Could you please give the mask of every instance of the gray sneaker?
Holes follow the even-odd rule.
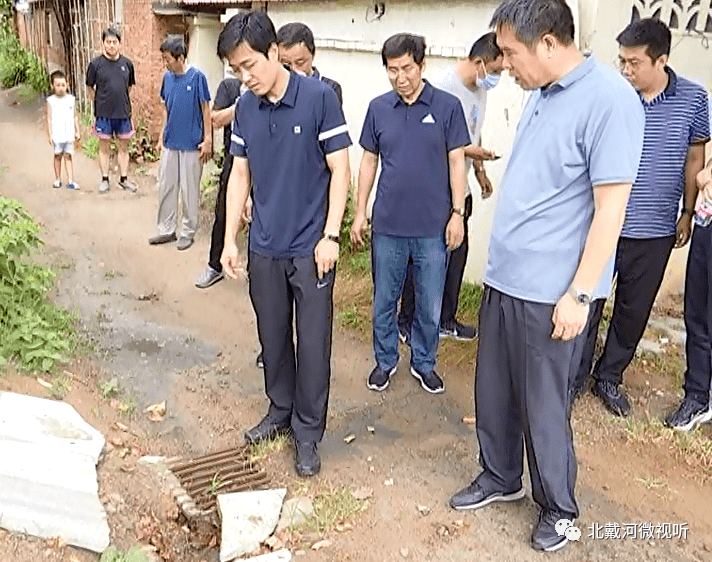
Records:
[[[177,245],[176,246],[178,250],[186,250],[191,247],[193,243],[193,240],[194,239],[182,236],[178,239]]]
[[[127,179],[123,181],[119,181],[119,186],[126,191],[130,191],[130,192],[134,193],[137,191],[138,187],[135,183],[127,178]]]
[[[107,193],[110,189],[110,184],[108,180],[102,180],[99,185],[98,190],[99,193],[102,194]]]
[[[217,271],[208,265],[199,278],[195,284],[196,288],[204,289],[208,288],[218,282],[224,278],[224,271]]]

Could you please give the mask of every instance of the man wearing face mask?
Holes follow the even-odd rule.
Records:
[[[466,174],[473,167],[484,200],[492,195],[492,185],[486,174],[483,161],[494,159],[494,153],[481,147],[481,131],[484,120],[488,91],[497,85],[502,71],[503,55],[496,43],[495,32],[489,32],[477,40],[472,46],[468,57],[459,61],[456,65],[434,80],[435,86],[457,97],[462,105],[471,139],[471,144],[465,148],[466,164]],[[448,262],[441,312],[439,337],[451,337],[461,340],[470,340],[476,338],[476,327],[458,322],[456,316],[462,282],[469,250],[468,221],[472,213],[473,202],[469,181],[466,188],[463,244],[451,252]],[[403,291],[398,319],[398,329],[401,340],[409,346],[415,308],[415,298],[412,269],[409,265]]]

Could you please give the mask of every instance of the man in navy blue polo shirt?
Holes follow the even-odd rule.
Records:
[[[359,173],[357,209],[351,233],[354,243],[361,244],[367,227],[366,210],[380,158],[382,166],[373,211],[372,261],[374,282],[373,333],[376,364],[368,379],[368,388],[377,391],[385,390],[398,365],[398,335],[395,312],[406,274],[408,260],[412,258],[416,306],[412,331],[410,372],[427,392],[435,394],[444,392],[443,381],[435,371],[441,310],[447,263],[447,249],[456,249],[462,242],[464,234],[465,198],[465,147],[471,143],[462,107],[456,97],[434,87],[422,78],[426,45],[423,37],[404,33],[393,36],[384,43],[381,56],[393,90],[371,100],[359,142],[364,149]]]
[[[556,532],[560,519],[574,520],[579,514],[574,492],[577,468],[570,423],[571,389],[581,357],[581,334],[586,324],[591,298],[609,294],[612,278],[612,258],[623,221],[626,203],[641,157],[645,116],[633,88],[616,72],[579,52],[574,42],[574,17],[565,0],[503,0],[490,21],[504,56],[504,67],[520,86],[532,92],[519,123],[510,159],[501,185],[492,230],[480,316],[480,332],[475,381],[476,425],[482,471],[475,480],[449,500],[454,509],[476,509],[497,501],[512,501],[523,498],[523,453],[526,446],[533,500],[542,508],[530,540],[536,550],[554,551],[566,546],[567,537]]]
[[[646,116],[645,139],[638,175],[632,189],[616,254],[617,278],[614,307],[603,352],[593,370],[594,385],[592,391],[613,415],[628,416],[631,408],[625,392],[620,388],[624,371],[633,359],[637,345],[642,337],[673,247],[680,248],[687,244],[691,233],[691,225],[697,193],[695,177],[704,167],[704,145],[710,138],[707,96],[704,88],[676,74],[667,64],[670,51],[671,34],[665,23],[654,19],[641,19],[630,24],[616,37],[620,46],[619,59],[624,74],[638,92]],[[593,353],[594,338],[586,349],[583,364],[590,365]],[[603,307],[599,305],[592,319],[592,331],[600,323]],[[692,419],[683,416],[672,425],[688,425]],[[681,197],[684,208],[679,212]]]
[[[235,279],[241,266],[235,239],[250,191],[253,200],[249,245],[249,273],[250,295],[257,318],[259,339],[263,349],[265,388],[270,404],[266,417],[244,435],[249,444],[292,430],[295,440],[295,469],[300,476],[317,475],[321,466],[317,448],[325,429],[330,376],[334,276],[339,250],[339,235],[350,179],[348,148],[351,143],[341,106],[333,89],[324,83],[287,70],[279,63],[277,37],[273,23],[263,11],[257,11],[233,16],[218,39],[218,52],[249,89],[238,100],[233,128],[231,152],[235,157],[228,185],[225,245],[221,261],[227,274]],[[295,355],[293,320],[295,304],[297,338]]]

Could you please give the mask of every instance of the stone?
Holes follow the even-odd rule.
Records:
[[[290,499],[284,503],[276,529],[277,533],[286,529],[303,524],[314,515],[314,507],[311,499],[303,496],[299,496]]]
[[[220,552],[220,562],[227,562],[239,557],[253,552],[272,534],[276,527],[286,492],[286,488],[271,490],[242,492],[226,494],[218,494],[217,499],[218,507],[222,522],[222,538]]]
[[[262,555],[247,559],[245,562],[287,562],[291,561],[292,557],[290,551],[286,549],[283,549],[278,551]]]

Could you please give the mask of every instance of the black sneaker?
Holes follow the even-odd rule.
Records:
[[[557,551],[565,547],[569,540],[566,533],[564,531],[573,524],[573,518],[561,512],[550,510],[541,510],[538,522],[533,531],[531,538],[531,545],[535,550],[549,552]],[[562,520],[566,520],[566,524],[559,524],[557,529],[557,523]]]
[[[437,373],[433,370],[428,373],[423,373],[417,370],[411,364],[410,371],[412,376],[419,380],[423,389],[432,394],[439,394],[444,392],[444,383]]]
[[[377,365],[373,370],[369,376],[367,383],[368,388],[375,391],[382,391],[388,388],[390,377],[394,375],[397,370],[397,365],[393,367],[389,372],[382,369]]]
[[[478,509],[494,502],[509,502],[522,499],[525,495],[524,489],[521,487],[517,490],[507,492],[499,491],[485,491],[476,480],[468,486],[452,496],[449,503],[452,508],[458,510],[471,510]]]
[[[678,409],[667,416],[665,420],[665,425],[676,430],[686,432],[694,430],[697,425],[712,420],[712,410],[708,404],[701,404],[690,398],[684,398]]]
[[[592,393],[600,399],[605,407],[614,415],[622,417],[626,417],[630,414],[631,408],[625,392],[621,390],[619,386],[609,381],[601,380],[597,380],[592,389]]]
[[[264,369],[263,351],[260,351],[260,352],[256,358],[255,363],[256,367],[261,368],[259,369]]]
[[[464,341],[469,341],[477,338],[478,334],[477,330],[474,326],[468,325],[456,321],[451,326],[440,326],[439,335],[440,339],[444,338],[451,337],[457,340]]]
[[[398,327],[399,338],[406,346],[411,347],[411,330],[406,327],[406,326],[399,324]]]
[[[295,469],[298,475],[304,477],[309,477],[314,476],[319,473],[321,464],[316,442],[295,441]]]
[[[268,414],[254,427],[245,432],[244,439],[247,444],[253,444],[272,439],[282,434],[289,434],[291,430],[289,421],[277,421]]]

